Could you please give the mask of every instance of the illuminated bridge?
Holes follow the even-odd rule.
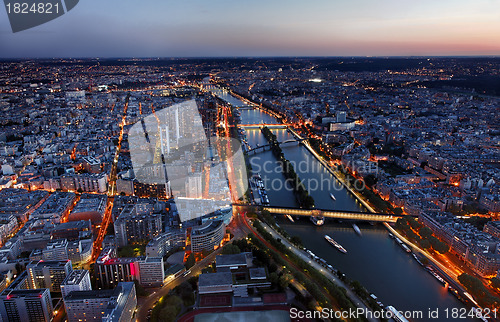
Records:
[[[249,149],[246,151],[248,155],[250,155],[254,154],[268,150],[270,150],[271,146],[270,144],[265,144],[267,145],[264,145]],[[301,143],[299,142],[303,141],[308,139],[307,138],[304,138],[300,139],[291,139],[280,142],[278,142],[278,145],[283,146],[284,146]]]
[[[270,129],[286,129],[288,125],[286,124],[243,124],[245,125],[239,124],[238,127],[244,129],[260,129],[264,126],[268,127]]]
[[[262,208],[268,211],[274,215],[308,216],[331,218],[350,220],[367,221],[390,222],[395,222],[400,216],[391,214],[373,213],[366,212],[344,211],[327,210],[319,209],[315,209],[311,210],[295,208],[281,207],[276,207],[266,206]]]

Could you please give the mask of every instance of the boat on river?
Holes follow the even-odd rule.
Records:
[[[310,219],[316,226],[320,226],[324,224],[324,217],[318,216],[311,216]]]
[[[352,226],[355,232],[360,236],[362,235],[360,228],[355,224],[352,225]]]
[[[326,235],[325,234],[325,239],[332,245],[337,248],[340,252],[345,253],[347,253],[347,250],[341,245],[332,238],[330,236]]]

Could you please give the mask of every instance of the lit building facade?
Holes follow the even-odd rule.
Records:
[[[194,227],[191,231],[191,251],[194,252],[210,251],[219,246],[224,238],[225,232],[225,224],[220,220],[216,220],[214,221],[208,221],[200,226]]]
[[[3,321],[30,321],[51,322],[53,315],[53,310],[52,301],[49,289],[43,288],[44,289],[24,290],[5,290],[0,296],[0,316]]]
[[[43,261],[43,260],[36,263],[31,263],[27,265],[26,269],[28,273],[28,282],[30,289],[36,289],[47,288],[54,292],[60,292],[60,286],[67,276],[73,271],[71,262],[70,260],[62,261]]]

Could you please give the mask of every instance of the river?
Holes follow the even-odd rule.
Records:
[[[445,310],[461,309],[466,307],[415,261],[411,255],[405,252],[388,236],[388,232],[383,226],[376,224],[358,223],[363,235],[359,237],[352,228],[352,222],[345,221],[341,223],[328,218],[324,226],[316,227],[307,219],[297,220],[293,223],[283,218],[278,218],[279,225],[292,235],[298,236],[302,239],[304,246],[352,279],[360,281],[369,291],[375,293],[384,305],[391,305],[402,311],[421,311],[423,316],[419,321],[437,321],[428,317],[429,310],[438,310],[439,315],[438,320],[445,320]],[[315,200],[316,208],[338,210],[363,211],[363,207],[313,155],[302,145],[296,144],[282,148],[286,158],[293,163],[296,171]],[[284,183],[284,177],[277,166],[276,160],[269,150],[249,157],[253,171],[261,173],[271,206],[297,206],[289,186]],[[279,123],[275,118],[257,109],[241,109],[241,124]],[[259,129],[246,129],[247,142],[253,147],[268,144]],[[342,254],[326,242],[324,234],[328,234],[347,249],[347,254]],[[244,103],[226,93],[218,92],[219,96],[236,106],[244,107]],[[273,130],[279,141],[284,141],[294,136],[285,129]],[[335,195],[336,201],[330,199],[330,192]]]

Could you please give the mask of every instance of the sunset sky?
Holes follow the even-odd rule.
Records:
[[[81,0],[75,8],[61,17],[32,29],[12,34],[5,8],[0,8],[0,57],[155,57],[260,56],[374,56],[419,55],[500,55],[500,0],[421,0],[417,1],[399,0],[310,0],[306,1],[286,0],[203,0],[154,1],[150,0]]]

